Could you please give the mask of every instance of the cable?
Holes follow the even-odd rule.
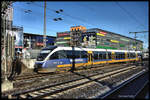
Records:
[[[87,22],[87,21],[78,17],[73,16],[64,12],[63,13],[61,13],[62,15],[67,16],[73,19],[77,20],[91,25],[90,26],[96,26],[96,25]],[[41,6],[42,5],[36,4],[36,3],[31,3],[35,5],[43,8],[44,6]],[[56,10],[47,7],[47,9],[51,10],[52,11],[56,12]],[[59,14],[60,14],[60,13]]]
[[[27,11],[27,9],[22,8],[18,6],[17,5],[17,9],[20,9],[18,10],[25,12],[23,11]],[[39,14],[34,12],[34,14],[32,11],[32,14],[40,16],[38,15],[42,15],[43,14]],[[49,29],[53,31],[54,32],[58,32],[55,30]],[[48,22],[49,22],[49,21],[48,20]]]
[[[117,5],[128,15],[139,24],[143,26],[145,29],[145,25],[142,24],[138,21],[140,20],[137,20],[135,16],[134,16],[130,13],[124,8],[116,1],[115,0],[116,5]]]

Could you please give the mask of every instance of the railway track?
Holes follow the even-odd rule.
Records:
[[[59,78],[57,79],[64,77],[73,75],[72,73],[68,72],[66,73],[52,74],[43,74],[27,77],[23,76],[23,78],[18,79],[20,80],[15,80],[14,83],[14,88],[17,87],[17,89],[19,85],[19,87],[23,86],[24,88],[24,86],[29,84],[30,86],[33,82],[34,85],[34,82],[40,82],[45,79],[53,80],[54,79]],[[107,66],[104,67],[94,68],[86,70],[82,71],[84,70],[78,70],[74,72],[76,72],[84,74],[88,73],[88,74],[92,73],[90,74],[95,73],[104,73],[109,71],[113,71],[113,70],[122,68],[126,66],[124,63],[122,66],[121,66],[114,64],[116,65],[112,65],[108,67],[109,66],[105,67]]]
[[[34,73],[27,73],[20,76],[16,76],[13,80],[14,81],[26,80],[27,78],[27,80],[40,77],[46,76],[50,75],[53,76],[57,74],[59,76],[61,76],[61,74],[65,74],[69,72],[63,73],[65,72],[59,72],[61,73],[57,72],[59,73],[48,73],[44,74]],[[116,67],[121,65],[117,64],[113,64],[115,65],[104,66],[100,66],[87,69],[86,70],[89,71],[99,69],[109,69],[114,67],[115,66]],[[81,70],[76,70],[76,72],[84,71],[85,69],[79,69]],[[124,66],[127,64],[122,64]]]
[[[126,98],[131,98],[133,99],[138,98],[136,99],[141,98],[145,98],[143,97],[139,97],[138,95],[141,91],[148,83],[149,82],[148,79],[148,71],[147,69],[144,73],[140,73],[138,74],[134,77],[130,77],[130,79],[128,81],[121,85],[116,88],[115,88],[109,93],[105,95],[100,97],[100,98],[104,99],[108,99],[110,98],[114,99],[115,97],[115,99],[120,98],[120,99],[124,98],[128,99]]]
[[[71,79],[67,80],[64,79],[62,82],[57,82],[54,84],[50,83],[52,82],[47,83],[47,85],[42,85],[41,83],[41,86],[34,88],[22,91],[19,91],[15,93],[10,94],[14,97],[19,98],[57,98],[64,97],[65,94],[69,93],[71,93],[67,91],[77,91],[79,89],[94,86],[95,87],[97,87],[98,88],[92,93],[96,92],[97,89],[101,91],[99,94],[100,95],[110,90],[112,88],[107,85],[109,84],[104,84],[104,81],[105,83],[109,81],[105,81],[107,80],[113,79],[111,78],[122,75],[123,78],[124,74],[122,73],[126,73],[132,72],[132,75],[133,74],[140,70],[142,70],[142,68],[133,66],[129,67],[128,67],[120,69],[116,69],[112,71],[108,70],[108,72],[106,73],[94,73],[89,75],[85,74],[86,75],[77,72],[73,72],[74,76],[70,76]],[[85,98],[84,95],[80,95],[80,97],[78,96],[75,97],[79,98]],[[116,83],[119,81],[114,81],[111,83]],[[124,78],[120,79],[123,80],[123,79]],[[83,90],[85,89],[81,89]]]

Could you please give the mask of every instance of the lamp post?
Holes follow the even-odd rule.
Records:
[[[43,39],[43,47],[46,47],[46,0],[44,3],[44,31],[43,34],[44,32]]]

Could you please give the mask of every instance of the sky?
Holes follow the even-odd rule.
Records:
[[[56,36],[57,32],[59,32],[70,31],[70,27],[75,26],[81,25],[86,27],[87,29],[94,28],[98,28],[115,33],[133,38],[134,38],[134,34],[129,34],[129,32],[136,32],[147,31],[149,30],[148,23],[148,1],[123,1],[119,2],[115,1],[106,1],[108,2],[100,1],[83,1],[69,1],[71,2],[65,1],[61,2],[59,1],[53,2],[55,1],[47,1],[46,4],[46,35],[52,36]],[[24,33],[41,34],[42,36],[44,29],[44,2],[40,1],[37,1],[33,2],[14,2],[13,5],[14,10],[13,17],[13,25],[20,26],[24,28]],[[137,38],[138,40],[142,40],[144,43],[144,48],[147,48],[149,44],[149,39],[148,41],[149,33],[147,32],[145,33],[139,33],[137,34]],[[54,21],[53,19],[56,18],[62,18],[62,20]],[[54,11],[60,11],[61,8],[64,12],[57,13]]]

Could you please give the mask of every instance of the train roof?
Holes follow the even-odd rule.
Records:
[[[86,48],[74,47],[74,50],[79,50],[92,51],[109,51],[113,52],[111,51],[116,52],[134,52],[141,53],[141,51],[137,51],[129,50],[118,50],[104,49],[100,49]],[[58,47],[59,50],[63,50],[61,49],[66,50],[73,50],[73,47]]]

